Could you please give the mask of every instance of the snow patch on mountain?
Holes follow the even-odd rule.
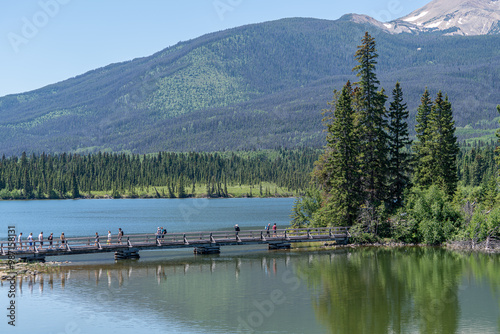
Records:
[[[498,34],[498,28],[500,20],[500,0],[435,0],[419,9],[418,9],[406,16],[392,22],[399,30],[409,32],[418,32],[441,31],[448,35],[477,35]]]

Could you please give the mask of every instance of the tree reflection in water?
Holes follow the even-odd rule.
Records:
[[[364,248],[352,250],[342,250],[334,252],[327,256],[318,254],[312,261],[297,263],[297,270],[300,276],[313,291],[313,304],[318,320],[328,327],[331,333],[405,333],[409,332],[430,333],[453,333],[457,331],[460,314],[458,295],[461,278],[464,270],[464,256],[441,249],[415,247],[396,249]]]

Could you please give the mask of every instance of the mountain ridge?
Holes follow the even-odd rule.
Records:
[[[166,150],[212,150],[313,146],[320,147],[323,142],[321,111],[331,99],[333,89],[339,89],[347,80],[356,81],[351,69],[355,66],[354,54],[364,32],[369,31],[376,39],[380,57],[376,73],[388,93],[397,80],[401,81],[411,113],[415,110],[421,94],[427,85],[431,91],[443,90],[449,94],[456,111],[457,125],[464,127],[470,125],[479,129],[493,129],[500,63],[497,52],[491,45],[498,45],[498,36],[451,37],[434,35],[387,34],[386,29],[374,26],[370,20],[356,23],[345,17],[335,21],[297,18],[254,24],[205,35],[189,41],[182,42],[149,56],[109,65],[34,91],[0,97],[0,153],[17,154],[21,152],[90,152],[105,150],[145,153]]]

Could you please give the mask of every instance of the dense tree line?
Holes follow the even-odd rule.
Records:
[[[486,185],[491,180],[495,181],[498,171],[498,167],[495,160],[495,147],[497,146],[490,143],[476,142],[471,146],[463,145],[457,157],[457,175],[463,186],[467,186],[474,187]]]
[[[415,142],[410,141],[407,119],[409,115],[400,84],[396,83],[388,111],[386,107],[387,97],[383,88],[379,89],[379,83],[375,71],[378,56],[374,40],[367,32],[355,55],[359,65],[353,68],[360,80],[352,86],[348,81],[340,92],[336,92],[324,119],[327,130],[327,143],[324,151],[315,165],[310,188],[302,198],[296,200],[293,210],[293,224],[297,226],[321,226],[344,225],[353,226],[352,233],[358,241],[376,240],[382,237],[388,237],[407,242],[422,242],[430,244],[438,244],[448,240],[466,238],[478,239],[500,235],[500,207],[496,206],[498,194],[497,183],[498,169],[495,159],[496,149],[491,146],[477,145],[471,148],[466,145],[460,151],[456,136],[451,103],[448,96],[439,91],[434,101],[426,88],[416,113]]]
[[[265,181],[287,189],[291,193],[304,189],[308,182],[308,174],[314,161],[318,155],[317,151],[312,149],[296,150],[281,150],[272,152],[198,153],[174,153],[164,152],[148,155],[134,155],[111,153],[102,153],[85,155],[71,154],[50,155],[44,154],[27,156],[25,152],[19,157],[2,158],[0,162],[0,197],[5,199],[12,198],[62,198],[88,196],[97,191],[109,192],[114,198],[126,193],[132,197],[137,196],[140,189],[153,187],[155,195],[159,197],[185,197],[193,194],[196,186],[202,184],[207,187],[199,192],[209,196],[228,197],[227,185],[247,185],[258,186]],[[269,195],[274,194],[274,189],[260,189],[261,193]]]

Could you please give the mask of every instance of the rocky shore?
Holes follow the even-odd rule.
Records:
[[[8,261],[4,260],[0,260],[0,280],[5,280],[12,279],[14,276],[18,278],[30,277],[34,277],[39,274],[57,272],[60,270],[60,262],[34,263],[29,263],[18,261],[11,265]]]
[[[477,243],[472,240],[464,241],[452,241],[440,246],[448,249],[458,251],[471,251],[495,254],[496,253],[500,254],[500,239],[491,237],[484,241]],[[333,243],[324,243],[320,245],[315,245],[316,247],[327,248],[347,248],[370,247],[386,247],[390,248],[405,247],[428,247],[433,245],[408,243],[390,241],[386,242],[364,243],[353,243],[344,245]]]
[[[469,251],[478,251],[488,253],[500,253],[500,239],[492,237],[488,237],[485,241],[477,243],[473,240],[463,241],[456,241],[450,242],[446,244],[446,248],[454,250]]]

